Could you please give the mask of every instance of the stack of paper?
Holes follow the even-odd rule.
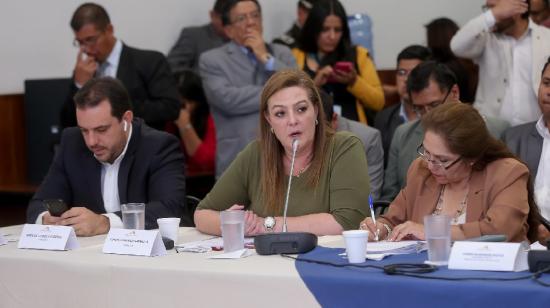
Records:
[[[381,260],[385,257],[391,255],[406,254],[417,253],[427,249],[426,242],[424,241],[403,241],[397,242],[383,241],[378,242],[369,242],[367,245],[367,251],[366,258],[373,260]]]
[[[222,237],[214,237],[203,240],[185,243],[179,244],[175,246],[177,252],[188,252],[203,253],[213,251],[218,251],[223,250],[223,241]],[[252,238],[245,238],[244,240],[245,248],[253,247],[254,239]]]

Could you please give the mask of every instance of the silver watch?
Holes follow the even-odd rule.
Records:
[[[276,221],[274,217],[270,216],[269,216],[264,219],[264,227],[267,233],[268,232],[273,232],[276,224]]]

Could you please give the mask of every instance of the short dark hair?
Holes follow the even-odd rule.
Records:
[[[438,85],[439,89],[443,92],[449,91],[457,82],[456,76],[447,65],[434,61],[426,61],[416,66],[410,73],[407,82],[407,90],[409,94],[413,93],[417,93],[423,90],[429,86],[429,81],[432,80]]]
[[[321,88],[318,88],[319,94],[324,112],[326,120],[330,123],[332,119],[334,112],[333,101],[333,97]]]
[[[83,26],[87,24],[91,24],[95,25],[97,29],[101,30],[105,30],[107,26],[111,23],[109,16],[106,10],[101,6],[97,4],[93,3],[84,3],[78,7],[74,13],[70,22],[71,29],[76,32],[80,30]]]
[[[228,0],[224,2],[222,6],[221,13],[222,25],[226,26],[231,24],[230,13],[233,8],[240,2],[249,1],[254,2],[258,8],[258,9],[261,13],[261,7],[258,1],[256,0]]]
[[[405,48],[398,54],[397,59],[397,64],[402,60],[419,60],[423,62],[431,59],[432,54],[431,52],[427,47],[419,45],[410,45]]]
[[[546,69],[550,63],[550,56],[547,60],[547,62],[545,63],[541,73],[541,75],[543,75]]]
[[[226,1],[227,0],[216,0],[215,2],[212,10],[216,13],[220,15],[224,14],[223,13],[223,6]]]
[[[531,1],[529,0],[524,1],[527,3],[527,8],[526,12],[520,15],[521,17],[521,18],[525,19],[529,19],[530,14],[531,10]]]
[[[124,113],[129,110],[132,110],[132,106],[128,92],[120,81],[111,77],[101,77],[99,78],[94,78],[90,80],[75,94],[74,98],[75,104],[77,109],[84,109],[94,107],[100,104],[102,101],[107,100],[111,106],[111,115],[119,120],[121,120]]]
[[[333,54],[333,62],[345,59],[349,52],[351,45],[351,39],[350,32],[347,20],[347,14],[342,4],[337,0],[318,0],[310,11],[307,19],[303,26],[298,43],[300,49],[307,53],[317,53],[318,48],[317,44],[318,38],[323,29],[323,25],[327,16],[334,15],[341,19],[342,25],[342,36],[340,41]],[[322,64],[335,64],[333,63],[324,63]]]

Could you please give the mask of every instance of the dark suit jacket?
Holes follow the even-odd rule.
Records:
[[[119,169],[118,184],[119,195],[121,204],[130,203],[146,203],[145,218],[145,225],[147,229],[157,228],[156,218],[165,217],[181,217],[185,197],[184,160],[178,140],[172,135],[152,129],[144,124],[141,119],[134,119],[131,139]],[[68,128],[63,131],[60,147],[46,177],[31,200],[27,212],[27,221],[34,224],[38,216],[45,210],[42,200],[47,199],[62,199],[70,206],[84,206],[96,213],[105,213],[101,189],[101,165],[95,158],[92,152],[88,149],[78,128]],[[121,217],[120,212],[115,213]]]
[[[134,115],[143,118],[148,125],[157,129],[163,129],[166,122],[175,120],[179,114],[180,105],[181,105],[173,76],[165,58],[161,53],[154,51],[137,49],[123,45],[120,58],[117,74],[117,78],[124,84],[132,100]],[[71,83],[70,92],[61,112],[61,127],[68,127],[76,125],[76,119],[75,108],[73,98],[78,89],[73,83]]]
[[[394,133],[397,127],[405,122],[399,114],[401,103],[397,103],[399,104],[392,105],[384,109],[377,113],[374,124],[374,127],[380,131],[382,136],[382,143],[384,151],[384,167],[387,166],[389,150]]]
[[[532,179],[536,177],[541,154],[542,153],[543,139],[536,129],[536,121],[509,128],[503,133],[503,140],[507,145],[509,149],[528,165]]]
[[[168,63],[169,63],[173,72],[176,73],[186,70],[192,70],[198,74],[198,70],[199,56],[204,52],[219,47],[228,42],[228,40],[218,35],[210,23],[205,25],[196,27],[187,27],[182,30],[177,41],[171,49],[167,56]]]

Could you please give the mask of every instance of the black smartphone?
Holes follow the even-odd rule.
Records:
[[[59,217],[60,216],[66,211],[68,210],[68,207],[65,202],[61,199],[47,199],[42,201],[44,202],[44,203],[51,216]]]

